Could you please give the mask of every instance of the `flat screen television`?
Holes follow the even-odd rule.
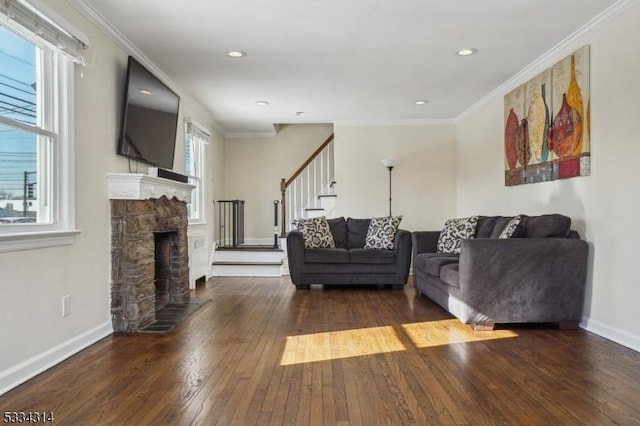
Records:
[[[179,103],[180,97],[156,77],[134,58],[129,55],[125,88],[125,94],[120,137],[118,143],[118,154],[155,166],[172,170],[173,165],[178,118]]]

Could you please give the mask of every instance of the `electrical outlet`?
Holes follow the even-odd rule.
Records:
[[[66,317],[70,315],[70,307],[71,299],[70,295],[66,295],[62,297],[62,317]]]

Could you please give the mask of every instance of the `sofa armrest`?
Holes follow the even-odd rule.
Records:
[[[412,251],[412,243],[411,232],[402,229],[398,229],[394,241],[394,250],[396,266],[398,267],[398,271],[400,271],[408,277],[408,273],[411,261]]]
[[[411,236],[413,245],[413,255],[424,253],[435,253],[437,250],[437,243],[440,235],[440,231],[414,231]]]
[[[293,230],[287,233],[287,245],[286,245],[290,275],[292,282],[296,285],[300,284],[304,263],[305,249],[303,236],[301,232],[297,230]]]
[[[514,238],[512,239],[471,239],[462,241],[459,269],[460,298],[473,310],[486,316],[485,320],[500,322],[549,322],[580,321],[582,312],[585,292],[588,251],[588,244],[582,240],[562,238]],[[483,318],[460,318],[465,322],[482,322]]]

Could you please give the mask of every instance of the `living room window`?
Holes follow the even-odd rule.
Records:
[[[0,2],[0,251],[7,251],[70,244],[75,233],[73,215],[73,94],[74,62],[82,62],[81,51],[87,45],[86,37],[70,26],[66,28],[59,23],[65,21],[50,11],[34,7],[34,3],[46,9],[36,1],[13,0]]]
[[[207,131],[197,124],[190,120],[185,120],[185,171],[189,178],[189,183],[197,187],[192,192],[191,202],[188,205],[189,223],[205,223],[204,193],[206,146],[209,142],[210,137]]]

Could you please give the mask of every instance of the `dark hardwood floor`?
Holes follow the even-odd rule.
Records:
[[[229,424],[244,425],[379,425],[471,424],[560,425],[640,424],[640,354],[582,330],[558,330],[541,327],[504,327],[492,332],[473,332],[424,297],[418,297],[411,283],[403,290],[314,288],[297,292],[287,278],[214,278],[193,292],[193,297],[211,300],[168,334],[114,335],[103,340],[48,371],[0,397],[1,411],[52,411],[56,424],[73,425]]]

